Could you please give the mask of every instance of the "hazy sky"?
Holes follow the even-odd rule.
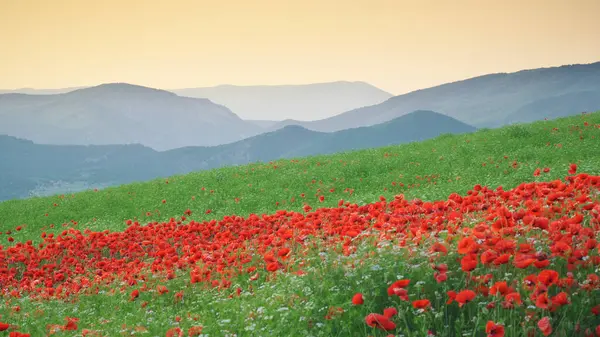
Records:
[[[293,84],[348,80],[366,81],[395,94],[483,74],[565,64],[600,62],[600,0],[413,0],[271,0],[0,0],[0,88],[7,89],[26,87],[51,88],[94,85],[109,82],[125,82],[167,89],[225,84]]]

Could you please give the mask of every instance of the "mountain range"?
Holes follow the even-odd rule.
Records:
[[[42,144],[106,145],[111,144],[141,144],[157,150],[166,150],[189,146],[214,146],[230,143],[290,125],[298,125],[312,131],[331,132],[383,123],[417,110],[433,110],[477,127],[497,127],[508,124],[563,116],[600,109],[600,62],[589,64],[570,65],[486,75],[424,89],[388,98],[390,94],[363,82],[336,82],[306,85],[274,86],[221,86],[208,88],[179,89],[174,92],[121,83],[104,84],[95,87],[48,90],[41,90],[42,95],[10,93],[0,95],[0,133],[30,140]],[[280,116],[293,115],[314,116],[329,111],[349,110],[324,119],[305,121],[291,119],[276,121],[258,117],[275,115],[278,110]],[[240,110],[244,116],[253,113],[253,120],[243,120],[238,114]],[[39,92],[32,89],[21,89],[25,92]],[[211,96],[206,98],[186,96]]]
[[[356,109],[325,119],[310,121],[287,120],[271,125],[268,129],[273,130],[289,125],[300,125],[311,130],[329,132],[358,127],[373,125],[387,121],[419,109],[431,110],[439,112],[478,127],[497,127],[512,123],[533,121],[545,118],[561,117],[588,111],[600,110],[600,62],[590,64],[582,64],[527,70],[510,73],[490,74],[428,88],[393,97],[380,104]]]
[[[217,104],[225,106],[242,118],[253,121],[258,119],[258,125],[263,120],[269,125],[283,119],[292,118],[303,120],[312,120],[334,115],[357,108],[377,104],[394,96],[366,82],[358,81],[338,81],[334,82],[294,85],[257,85],[251,86],[223,85],[208,87],[189,88],[168,90],[180,96],[207,99]],[[10,90],[0,90],[0,94],[53,95],[67,93],[77,90],[86,89],[90,87],[73,87],[58,89],[41,89],[25,88]]]
[[[264,128],[273,125],[277,121],[245,121],[221,103],[234,107],[247,116],[262,116],[293,115],[309,117],[319,114],[331,115],[357,107],[380,103],[392,95],[363,82],[341,82],[283,86],[222,86],[205,88],[174,90],[178,93],[123,83],[109,83],[93,87],[58,89],[22,89],[0,92],[0,133],[31,140],[42,144],[75,145],[141,144],[157,150],[165,150],[187,146],[212,146],[234,142],[265,132]]]
[[[259,126],[243,120],[224,106],[218,105],[207,99],[181,97],[168,91],[127,84],[105,84],[94,87],[79,89],[65,93],[44,95],[12,94],[0,94],[0,133],[30,140],[41,144],[78,145],[142,144],[158,150],[164,150],[186,146],[211,146],[232,142],[258,134],[263,131]]]
[[[475,128],[452,118],[432,111],[416,111],[379,125],[345,130],[331,133],[316,132],[297,126],[288,126],[276,131],[262,134],[233,143],[211,147],[186,147],[165,151],[159,151],[140,145],[99,145],[91,146],[69,145],[43,145],[9,136],[0,136],[0,200],[26,197],[33,194],[64,193],[88,188],[109,186],[226,166],[269,161],[279,159],[332,153],[419,141],[445,134],[471,133]]]

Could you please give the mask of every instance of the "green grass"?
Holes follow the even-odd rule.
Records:
[[[375,202],[382,195],[389,198],[402,193],[407,199],[440,200],[455,192],[463,194],[477,184],[509,189],[525,181],[547,181],[564,177],[569,164],[576,163],[581,173],[600,174],[600,127],[600,112],[593,114],[513,126],[458,136],[445,135],[429,141],[356,152],[226,168],[71,195],[15,200],[0,203],[0,231],[12,233],[0,235],[0,245],[9,246],[8,236],[20,243],[30,239],[39,243],[41,232],[60,233],[66,228],[119,231],[126,229],[125,219],[136,219],[143,223],[181,217],[188,208],[194,213],[189,218],[197,220],[220,219],[224,216],[273,213],[280,209],[301,211],[305,203],[317,208],[337,206],[339,199],[359,204]],[[275,281],[265,282],[263,273],[251,296],[246,290],[240,297],[227,298],[230,293],[190,286],[188,272],[168,282],[158,278],[150,278],[147,285],[166,284],[170,291],[167,296],[145,291],[137,301],[128,301],[129,288],[120,285],[108,287],[95,296],[83,296],[73,302],[5,298],[0,309],[0,322],[9,320],[34,336],[46,335],[46,324],[62,324],[65,317],[78,317],[80,327],[104,332],[105,336],[130,335],[136,326],[143,326],[147,331],[132,334],[144,336],[164,336],[167,329],[174,326],[187,328],[196,324],[204,326],[204,332],[210,336],[224,336],[233,331],[238,336],[386,336],[364,324],[364,311],[376,312],[389,304],[385,286],[399,278],[408,277],[415,281],[422,280],[423,294],[428,293],[432,302],[445,302],[445,290],[432,281],[426,259],[421,257],[408,259],[404,251],[392,249],[374,249],[367,243],[359,247],[358,256],[372,254],[368,263],[358,264],[351,273],[339,266],[357,261],[356,256],[347,257],[317,248],[306,258],[308,276],[280,274]],[[485,336],[482,329],[486,321],[474,321],[480,312],[494,317],[494,313],[472,302],[463,316],[456,311],[433,311],[418,316],[414,310],[401,313],[408,316],[413,330],[402,330],[405,336],[426,336],[428,326],[450,326],[471,336]],[[507,336],[523,335],[518,326],[524,317],[516,315],[497,317],[507,325]],[[581,313],[566,311],[555,330],[570,331]],[[349,299],[358,291],[364,292],[366,300],[364,310],[354,310]],[[324,321],[323,317],[331,306],[342,307],[345,312],[337,319]],[[233,279],[233,287],[249,288],[248,278]],[[174,303],[172,294],[178,291],[184,291],[184,303]],[[537,168],[551,168],[549,173],[533,178],[533,171]],[[494,271],[497,278],[504,278],[505,270]],[[59,335],[78,336],[80,333],[63,332]],[[461,265],[454,262],[449,269],[459,269]],[[145,309],[139,305],[144,301],[150,302]],[[319,202],[319,195],[326,197],[323,203]],[[175,316],[183,319],[176,324]],[[18,313],[11,309],[20,306]]]

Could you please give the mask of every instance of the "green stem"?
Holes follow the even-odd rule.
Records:
[[[402,316],[405,324],[408,337],[412,337],[412,333],[407,320],[406,318],[406,314],[404,311]]]

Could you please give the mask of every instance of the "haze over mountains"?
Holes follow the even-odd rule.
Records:
[[[420,90],[393,97],[380,104],[356,109],[328,118],[309,122],[297,121],[286,121],[270,126],[271,130],[288,125],[300,125],[311,130],[327,132],[378,124],[420,109],[436,111],[478,127],[497,127],[510,123],[531,121],[546,117],[558,117],[600,109],[600,62],[589,64],[575,65],[527,70],[511,73],[503,73],[486,75]]]
[[[0,200],[26,197],[33,194],[61,193],[95,187],[102,187],[207,169],[256,162],[369,148],[424,140],[444,134],[457,134],[475,131],[475,128],[449,117],[430,111],[417,111],[382,124],[330,133],[311,131],[298,126],[290,126],[233,143],[212,147],[187,147],[161,152],[139,145],[75,146],[42,145],[8,136],[0,136]]]
[[[263,85],[247,86],[225,85],[210,87],[189,88],[168,90],[180,96],[207,99],[217,104],[225,106],[242,118],[253,121],[258,120],[260,125],[269,125],[274,121],[279,121],[293,118],[301,120],[312,120],[336,115],[353,109],[380,103],[394,96],[365,82],[338,81],[334,82],[296,85]],[[89,87],[75,87],[60,89],[39,89],[25,88],[10,90],[0,90],[0,94],[15,93],[34,95],[47,95],[67,93],[75,90],[84,89]],[[260,124],[264,120],[267,124]]]
[[[365,82],[357,82],[339,81],[328,83],[319,83],[307,85],[279,85],[245,86],[224,85],[214,87],[179,89],[171,91],[181,96],[207,98],[216,103],[228,107],[242,118],[249,120],[282,120],[294,118],[306,121],[320,119],[326,116],[333,116],[353,109],[381,103],[394,96]]]

